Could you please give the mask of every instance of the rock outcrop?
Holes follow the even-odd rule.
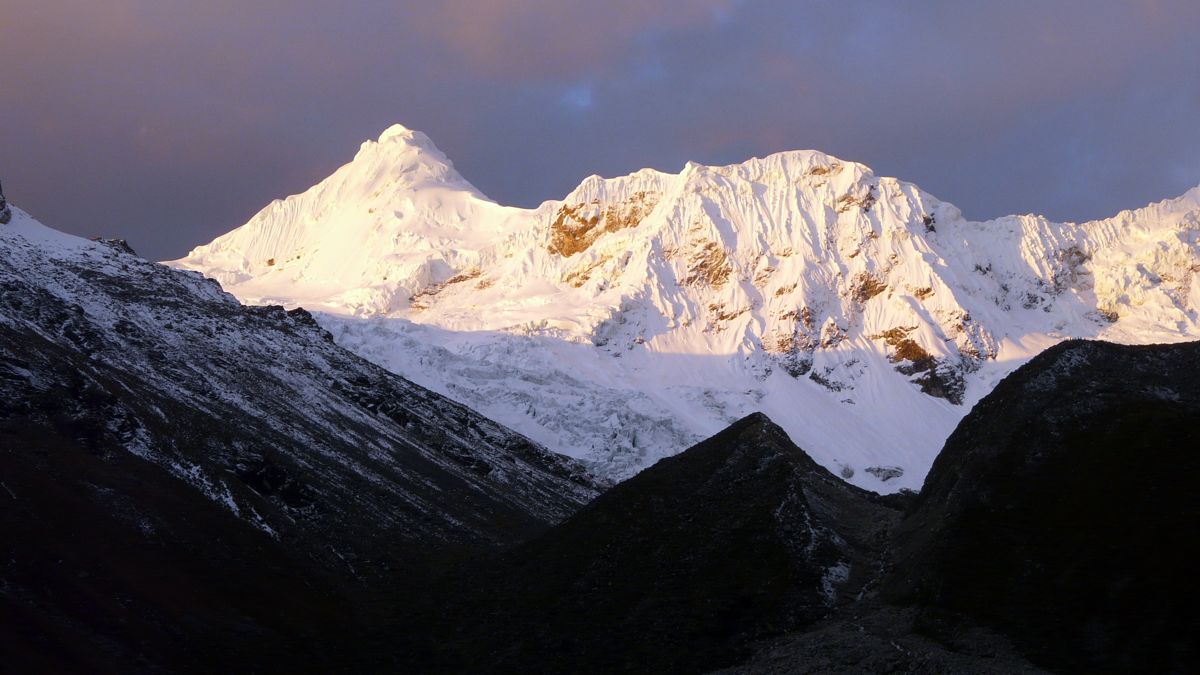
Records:
[[[11,222],[12,216],[12,211],[3,193],[2,187],[0,187],[0,224],[7,224]]]

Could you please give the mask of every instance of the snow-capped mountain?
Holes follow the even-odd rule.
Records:
[[[753,411],[766,412],[823,465],[860,486],[883,492],[918,487],[953,426],[1000,378],[1047,347],[1069,337],[1098,337],[1124,343],[1170,342],[1200,337],[1200,190],[1102,221],[1057,224],[1032,214],[976,223],[911,183],[875,175],[868,167],[813,151],[786,152],[721,168],[689,164],[676,175],[646,169],[621,178],[590,177],[565,198],[530,210],[496,205],[465,181],[425,135],[396,125],[363,146],[353,160],[304,194],[274,202],[246,224],[170,264],[209,275],[245,302],[307,307],[342,346],[620,479],[681,450]]]

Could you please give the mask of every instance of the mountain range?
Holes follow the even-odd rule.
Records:
[[[395,127],[312,192],[274,204],[248,225],[168,266],[145,261],[122,239],[86,240],[56,232],[5,202],[0,249],[0,670],[19,672],[585,672],[896,673],[1195,672],[1198,597],[1190,545],[1200,521],[1193,485],[1200,442],[1200,342],[1194,342],[1199,192],[1093,224],[1052,224],[1031,215],[976,224],[917,189],[816,152],[785,153],[740,165],[589,180],[567,200],[524,211],[495,205],[470,187],[422,134]]]
[[[785,152],[721,168],[689,164],[677,175],[647,169],[619,178],[590,177],[564,198],[530,209],[500,206],[469,184],[425,134],[397,125],[362,146],[352,161],[306,192],[271,203],[247,223],[169,264],[214,278],[243,302],[307,308],[340,346],[513,428],[548,448],[583,461],[598,477],[623,480],[755,411],[765,411],[823,466],[857,485],[880,493],[919,488],[939,449],[961,418],[1006,375],[1042,350],[1067,338],[1097,338],[1128,344],[1186,341],[1200,336],[1200,187],[1174,199],[1088,223],[1054,223],[1033,214],[976,222],[911,183],[875,175],[868,167],[813,151]]]

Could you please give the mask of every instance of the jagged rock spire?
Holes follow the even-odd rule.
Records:
[[[11,220],[12,213],[10,208],[3,193],[2,185],[0,185],[0,224],[8,224]]]

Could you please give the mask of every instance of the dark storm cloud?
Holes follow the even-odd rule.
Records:
[[[127,237],[149,258],[171,258],[241,223],[271,199],[303,190],[352,156],[359,143],[395,121],[426,131],[478,187],[501,202],[527,205],[562,196],[589,173],[622,174],[646,166],[676,171],[688,160],[723,164],[784,149],[815,148],[871,165],[877,172],[914,181],[977,218],[1036,211],[1058,219],[1088,219],[1173,196],[1200,182],[1200,74],[1200,3],[1188,2],[871,2],[455,0],[433,3],[350,2],[346,3],[6,0],[0,20],[0,175],[12,200],[53,226],[72,232]]]

